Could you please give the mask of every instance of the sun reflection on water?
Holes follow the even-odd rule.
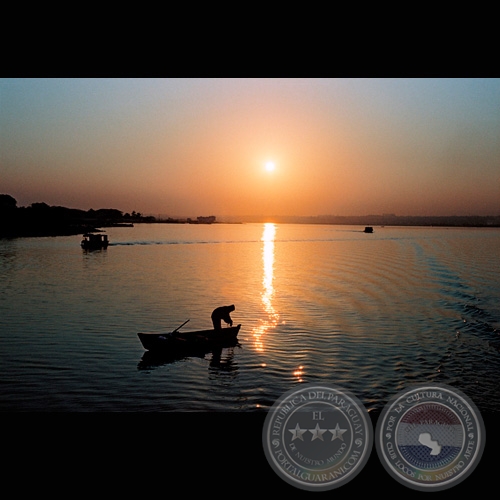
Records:
[[[297,381],[299,382],[303,382],[304,368],[304,367],[305,366],[301,365],[293,372],[293,376],[296,377]]]
[[[276,228],[275,223],[264,223],[263,234],[261,240],[263,244],[262,256],[263,260],[263,290],[261,296],[263,307],[267,317],[261,320],[261,323],[254,329],[253,334],[255,340],[254,344],[257,351],[264,351],[263,335],[270,329],[275,327],[278,323],[279,315],[276,311],[273,305],[274,289],[273,285],[274,263],[274,247]]]

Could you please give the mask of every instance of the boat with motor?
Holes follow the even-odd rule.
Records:
[[[81,242],[81,247],[87,250],[102,249],[106,249],[109,244],[108,236],[106,234],[98,233],[99,234],[91,233],[85,233]]]

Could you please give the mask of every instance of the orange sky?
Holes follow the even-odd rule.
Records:
[[[144,79],[0,79],[0,193],[13,195],[22,207],[38,201],[76,208],[113,208],[156,215],[357,215],[387,213],[402,215],[500,215],[500,79],[449,79]],[[265,171],[265,162],[271,160],[277,165],[273,172]]]

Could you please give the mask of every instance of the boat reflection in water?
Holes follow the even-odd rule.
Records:
[[[261,298],[264,311],[267,315],[267,318],[261,320],[261,323],[253,330],[254,344],[257,351],[262,352],[264,349],[263,337],[267,331],[274,327],[278,324],[279,316],[273,305],[274,288],[273,285],[274,263],[274,246],[276,231],[276,227],[274,223],[265,223],[262,236],[263,246],[262,254],[263,262],[263,290]]]
[[[207,355],[212,355],[209,363],[210,368],[218,368],[229,371],[232,369],[232,359],[234,355],[234,348],[240,346],[239,341],[235,338],[224,341],[215,345],[204,348],[200,347],[194,347],[183,349],[176,349],[169,351],[146,351],[143,355],[138,365],[138,370],[148,370],[188,358],[199,357],[197,358],[205,359]]]

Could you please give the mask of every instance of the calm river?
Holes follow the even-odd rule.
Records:
[[[1,384],[0,411],[94,412],[185,412],[216,411],[265,412],[283,392],[305,382],[335,383],[355,393],[370,411],[381,409],[389,397],[411,384],[433,381],[454,385],[471,397],[481,411],[500,413],[500,286],[500,229],[374,227],[374,234],[365,234],[359,226],[263,224],[139,224],[132,228],[111,228],[107,231],[111,244],[107,250],[87,252],[80,249],[80,237],[0,239],[0,356]],[[137,331],[171,331],[189,319],[183,331],[210,328],[210,313],[216,306],[234,304],[233,321],[242,325],[238,345],[202,356],[150,359],[137,338]]]

